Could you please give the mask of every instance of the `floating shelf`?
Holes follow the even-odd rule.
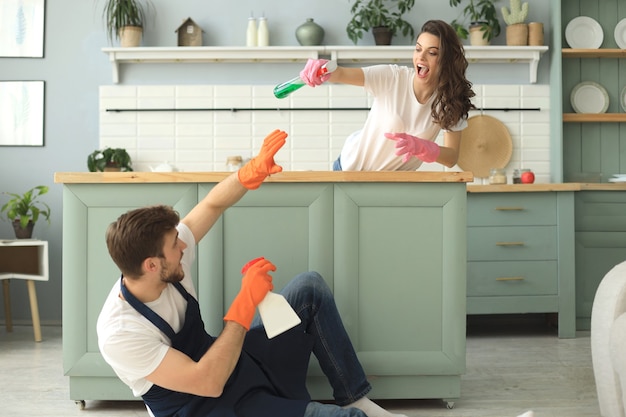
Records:
[[[563,113],[563,122],[613,122],[617,123],[622,122],[626,122],[626,113],[602,113],[598,114],[588,113]]]
[[[303,62],[308,59],[325,58],[333,59],[345,64],[404,63],[411,63],[414,46],[410,46],[371,46],[367,47],[347,46],[314,46],[236,47],[143,47],[121,48],[103,48],[102,51],[108,55],[111,62],[113,83],[119,83],[119,64],[165,63],[248,63],[277,62]],[[548,50],[548,46],[465,46],[465,53],[469,63],[527,63],[529,67],[529,83],[536,83],[538,65],[541,55]]]
[[[562,57],[565,58],[626,58],[626,49],[584,49],[562,48]]]

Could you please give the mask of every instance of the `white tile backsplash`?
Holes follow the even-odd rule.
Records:
[[[125,147],[133,159],[134,169],[148,172],[150,168],[164,162],[172,164],[180,171],[225,171],[226,156],[241,154],[245,160],[258,152],[265,135],[275,129],[281,129],[290,133],[287,143],[275,159],[287,170],[330,170],[347,136],[361,127],[367,115],[367,110],[286,110],[290,109],[368,108],[372,99],[360,88],[344,85],[331,85],[314,88],[304,87],[284,99],[273,98],[273,86],[263,85],[127,86],[108,85],[100,87],[100,147]],[[539,108],[539,111],[472,111],[470,115],[487,114],[497,118],[506,125],[512,138],[513,148],[511,160],[505,169],[510,183],[514,168],[530,168],[536,173],[536,182],[550,182],[550,148],[549,85],[474,85],[476,96],[473,101],[478,108]],[[228,109],[224,111],[171,111],[111,112],[106,109],[173,109]],[[448,169],[436,163],[422,165],[420,170],[435,171],[451,170],[460,171],[459,167]],[[486,178],[476,178],[474,184],[488,183]],[[270,110],[232,110],[253,108]],[[436,141],[442,145],[441,133]]]

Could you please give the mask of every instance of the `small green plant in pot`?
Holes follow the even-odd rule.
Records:
[[[471,45],[484,45],[489,44],[492,39],[500,34],[501,28],[494,3],[498,0],[449,0],[450,7],[455,7],[460,6],[464,1],[468,1],[462,12],[464,17],[452,20],[451,25],[455,30],[460,38],[466,39],[470,38]]]
[[[122,148],[110,148],[106,148],[101,150],[96,150],[88,156],[87,161],[88,168],[90,172],[119,171],[133,171],[132,166],[132,161],[130,156],[126,150]]]
[[[407,21],[402,16],[411,10],[414,5],[415,0],[355,0],[350,10],[352,17],[347,26],[346,31],[349,38],[356,45],[358,40],[363,38],[363,33],[372,30],[375,36],[376,45],[390,45],[392,37],[399,33],[413,37],[415,33],[413,26]],[[387,37],[383,40],[379,40],[376,34],[382,28],[387,28]]]
[[[521,3],[521,0],[510,0],[510,10],[503,6],[501,9],[504,21],[507,25],[506,30],[506,41],[508,46],[523,46],[528,45],[528,26],[525,22],[529,10],[529,6],[527,2]]]
[[[103,17],[104,22],[107,29],[108,37],[110,44],[116,39],[120,41],[120,45],[124,47],[138,46],[140,45],[144,27],[148,13],[153,9],[152,3],[148,0],[143,3],[139,0],[104,0]]]
[[[16,238],[30,238],[35,224],[42,215],[50,224],[50,209],[48,205],[38,199],[42,195],[48,193],[48,186],[41,185],[32,188],[22,194],[3,192],[12,198],[0,208],[0,212],[5,213],[6,218],[13,224]]]

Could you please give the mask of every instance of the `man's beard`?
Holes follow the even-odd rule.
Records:
[[[161,265],[162,267],[160,277],[162,282],[173,283],[179,282],[183,280],[184,276],[184,273],[181,267],[173,271],[169,270],[169,269],[163,260],[161,260]]]

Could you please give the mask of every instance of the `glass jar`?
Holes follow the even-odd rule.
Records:
[[[242,166],[243,160],[242,156],[238,155],[234,156],[228,156],[227,158],[226,165],[227,171],[234,172],[239,170]]]
[[[523,173],[526,172],[530,172],[530,169],[515,169],[513,173],[513,183],[516,184],[521,184],[522,182],[521,178]]]
[[[506,173],[504,169],[500,168],[493,168],[490,170],[489,183],[490,184],[506,184],[507,182]]]

